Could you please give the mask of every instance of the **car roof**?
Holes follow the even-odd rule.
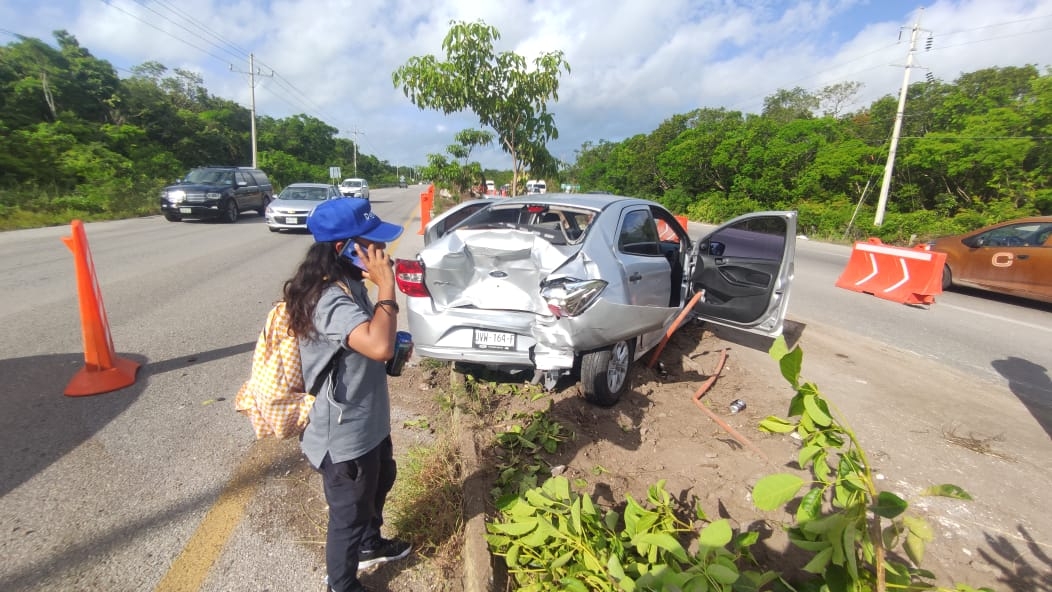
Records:
[[[346,178],[342,181],[344,182],[353,181],[365,181],[365,179],[363,178]]]
[[[501,199],[494,203],[519,203],[549,205],[574,206],[592,209],[601,210],[615,203],[622,203],[626,205],[636,203],[642,205],[661,205],[656,202],[639,198],[621,196],[608,194],[574,193],[546,193],[542,194],[535,194],[523,195],[512,198]]]
[[[314,187],[327,188],[332,186],[326,183],[300,182],[287,185],[286,188],[293,187]]]

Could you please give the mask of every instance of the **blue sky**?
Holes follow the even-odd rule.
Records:
[[[53,43],[52,30],[67,29],[95,56],[110,61],[124,77],[133,66],[152,60],[201,73],[209,92],[250,106],[248,76],[231,70],[248,71],[248,53],[256,56],[258,69],[276,76],[256,79],[257,112],[279,118],[303,112],[328,122],[350,139],[356,129],[361,150],[397,166],[424,164],[428,153],[443,152],[458,130],[479,125],[471,114],[448,115],[416,109],[391,83],[391,73],[413,55],[441,54],[441,43],[451,20],[483,20],[502,32],[496,49],[514,51],[530,59],[543,51],[562,50],[573,71],[561,79],[558,102],[550,105],[561,136],[548,147],[556,157],[569,162],[584,142],[615,141],[651,131],[670,116],[706,106],[759,113],[766,95],[797,86],[813,91],[844,81],[864,84],[850,110],[858,109],[885,95],[897,96],[904,74],[911,27],[919,22],[922,37],[910,81],[921,81],[928,73],[949,83],[963,73],[988,67],[1034,64],[1043,69],[1052,65],[1052,0],[945,0],[923,4],[893,0],[746,1],[742,0],[507,0],[492,2],[473,0],[268,0],[0,0],[0,44],[13,43],[15,33]],[[510,169],[510,159],[496,148],[473,155],[488,167]],[[923,51],[928,35],[933,38],[931,51]]]

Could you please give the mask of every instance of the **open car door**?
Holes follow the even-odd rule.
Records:
[[[694,312],[704,320],[744,330],[754,334],[776,337],[782,333],[794,268],[797,215],[796,211],[771,211],[744,215],[727,222],[695,242],[689,273],[691,295],[703,289],[705,295],[694,305]]]

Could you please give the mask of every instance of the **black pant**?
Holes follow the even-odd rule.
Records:
[[[326,547],[327,573],[330,587],[336,592],[353,592],[362,589],[357,577],[359,548],[375,548],[380,543],[380,529],[383,523],[382,514],[387,495],[394,484],[396,472],[392,441],[389,437],[363,456],[346,462],[333,463],[327,455],[321,466],[325,494],[329,507],[329,516]]]

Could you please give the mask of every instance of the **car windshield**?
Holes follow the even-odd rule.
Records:
[[[530,204],[507,207],[497,206],[484,209],[469,217],[456,229],[511,228],[530,232],[554,244],[577,244],[583,240],[596,212],[589,210],[552,205],[540,205]]]
[[[233,176],[231,171],[223,169],[194,169],[187,174],[184,180],[187,183],[202,184],[233,185]]]
[[[328,192],[325,188],[317,187],[288,187],[279,195],[279,199],[288,200],[311,201],[324,201],[328,199]]]
[[[345,181],[341,184],[345,187],[350,187],[357,188],[362,187],[363,183],[360,181]]]

